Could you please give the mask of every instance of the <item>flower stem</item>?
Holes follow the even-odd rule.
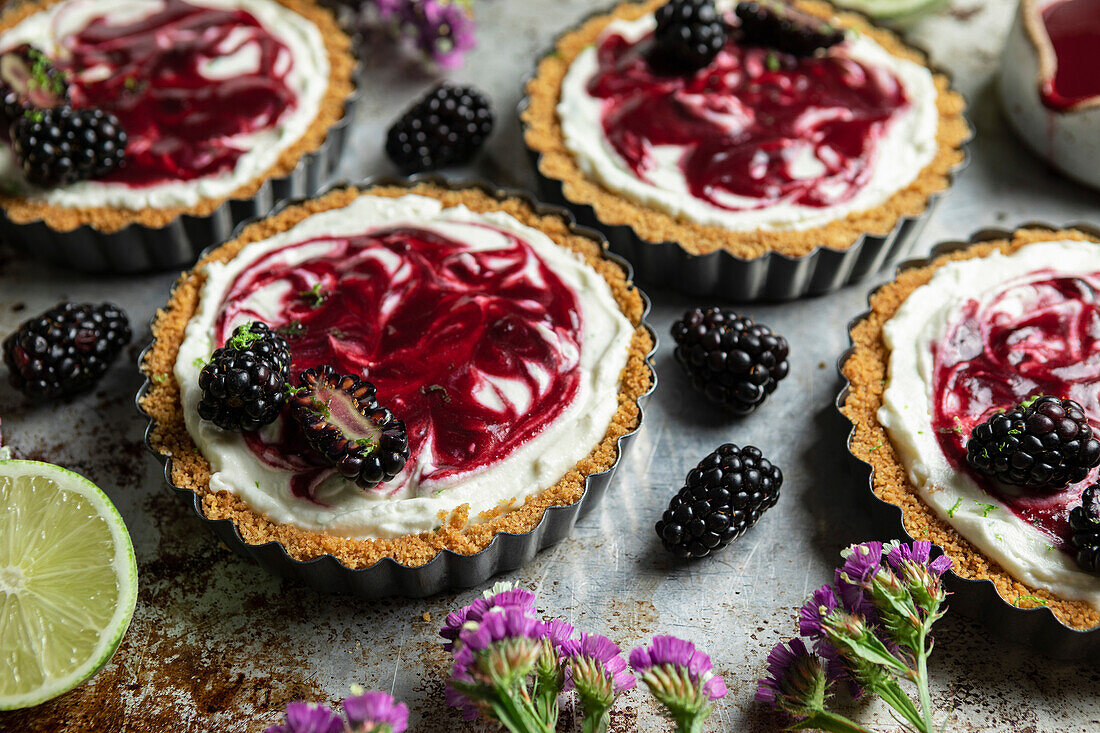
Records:
[[[928,653],[926,641],[928,630],[926,625],[921,628],[919,635],[919,649],[917,653],[917,678],[916,683],[918,688],[925,729],[929,733],[934,733],[935,729],[932,714],[927,667],[927,661]]]
[[[605,733],[610,723],[610,708],[605,708],[601,710],[590,710],[586,708],[584,711],[584,717],[582,727],[582,733]]]
[[[832,733],[874,733],[868,729],[841,715],[822,709],[799,721],[786,730],[818,729]]]

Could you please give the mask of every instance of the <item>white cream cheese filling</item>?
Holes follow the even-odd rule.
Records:
[[[573,62],[563,82],[557,113],[566,145],[585,174],[615,192],[639,204],[659,210],[684,220],[738,231],[765,230],[800,230],[821,226],[852,213],[876,208],[915,180],[937,154],[938,109],[937,92],[931,72],[921,65],[895,56],[865,35],[847,40],[847,55],[858,61],[893,73],[900,81],[911,104],[889,123],[869,164],[872,172],[864,186],[852,198],[832,206],[812,207],[783,201],[767,207],[733,210],[719,207],[692,195],[679,164],[684,149],[678,146],[656,146],[652,152],[654,166],[645,173],[649,181],[640,179],[606,139],[601,121],[604,101],[589,94],[586,87],[599,68],[595,46],[584,49]],[[617,20],[609,24],[600,39],[616,33],[629,41],[637,41],[657,26],[652,13],[633,21]],[[809,159],[796,161],[797,173],[808,177],[819,174],[823,164],[811,155]],[[759,201],[722,193],[723,202],[730,206],[759,207]],[[734,3],[719,1],[719,7],[729,10]]]
[[[292,65],[285,81],[297,98],[297,106],[283,114],[274,127],[228,139],[226,143],[244,151],[231,171],[187,181],[171,181],[135,188],[122,183],[85,181],[50,189],[40,189],[27,182],[7,145],[0,145],[0,185],[19,192],[31,201],[69,208],[114,207],[127,210],[191,207],[203,200],[224,198],[265,173],[277,163],[282,153],[303,137],[316,117],[328,85],[330,66],[322,34],[312,22],[273,0],[188,0],[191,4],[210,8],[247,11],[290,50]],[[163,0],[64,0],[30,16],[0,35],[0,49],[8,49],[27,42],[54,58],[62,52],[62,40],[103,14],[117,23],[132,23],[163,8]],[[246,45],[239,53],[212,60],[206,68],[212,79],[222,79],[257,70],[260,55]]]
[[[971,299],[986,302],[1009,282],[1038,272],[1040,280],[1059,275],[1080,275],[1100,272],[1100,245],[1076,240],[1031,244],[1007,256],[997,252],[984,257],[949,263],[938,269],[929,282],[912,293],[883,328],[883,338],[890,351],[888,382],[878,415],[921,498],[946,522],[1014,577],[1031,586],[1048,590],[1059,598],[1084,601],[1100,609],[1100,578],[1080,570],[1069,555],[1054,548],[1042,532],[1014,514],[1007,506],[979,488],[969,476],[954,470],[941,450],[932,423],[934,362],[933,347],[941,343],[963,306]],[[1022,293],[1015,301],[998,305],[1022,314],[1029,307]]]
[[[435,199],[409,195],[396,199],[363,195],[346,207],[315,214],[287,231],[247,246],[232,261],[208,265],[198,309],[188,324],[175,366],[187,429],[212,468],[211,490],[228,490],[274,521],[350,538],[390,538],[435,529],[440,523],[440,513],[447,515],[464,503],[470,506],[470,522],[480,521],[478,513],[520,507],[526,498],[554,484],[602,440],[618,407],[619,386],[634,328],[621,311],[606,281],[577,255],[555,244],[549,237],[502,212],[474,213],[461,206],[446,209]],[[215,324],[225,297],[234,280],[260,258],[287,245],[316,238],[350,236],[400,224],[438,232],[478,250],[491,250],[508,244],[501,230],[520,238],[576,295],[582,323],[581,351],[577,358],[581,379],[574,400],[542,432],[506,456],[477,470],[432,481],[419,480],[427,465],[407,466],[407,481],[398,493],[364,492],[338,476],[328,479],[317,496],[326,506],[297,497],[290,490],[290,474],[262,462],[246,446],[241,435],[222,430],[198,417],[198,374],[215,347]],[[268,316],[277,324],[279,293],[268,287],[249,295],[248,310]],[[326,252],[329,245],[322,241],[280,252],[279,261],[294,265]],[[509,399],[521,406],[526,396],[505,385],[485,399]],[[430,459],[430,445],[421,451],[421,463]]]

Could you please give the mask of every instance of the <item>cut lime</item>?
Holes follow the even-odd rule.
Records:
[[[84,476],[41,462],[0,460],[0,670],[0,710],[28,707],[58,696],[85,681],[109,660],[129,626],[137,598],[137,569],[132,544],[122,518],[107,496]]]
[[[945,4],[947,0],[836,0],[835,4],[841,7],[864,13],[876,19],[888,21],[897,21],[914,19],[919,16],[937,10]]]

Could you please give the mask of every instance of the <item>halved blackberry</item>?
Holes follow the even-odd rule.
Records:
[[[0,124],[6,132],[14,121],[22,117],[25,112],[35,109],[45,109],[69,103],[69,86],[65,76],[42,51],[28,44],[23,44],[0,54]]]
[[[749,414],[759,407],[789,372],[788,356],[790,347],[784,338],[746,316],[740,316],[730,308],[713,307],[705,309],[696,308],[687,312],[672,325],[671,332],[676,343],[675,358],[692,381],[692,386],[712,401],[740,415]]]
[[[1027,399],[1011,411],[996,414],[974,428],[966,445],[968,462],[973,468],[1002,482],[1045,491],[1053,491],[1085,479],[1092,468],[1100,464],[1100,445],[1080,405],[1072,400],[1047,395]]]
[[[128,319],[122,310],[111,304],[77,304],[64,302],[25,322],[3,342],[4,360],[10,371],[9,378],[15,388],[34,399],[50,399],[73,394],[90,388],[102,377],[132,336]]]
[[[1076,550],[1076,561],[1081,568],[1089,572],[1100,574],[1100,484],[1095,484],[1086,488],[1082,495],[1082,504],[1070,511],[1069,523],[1073,533],[1070,541]]]
[[[820,49],[825,49],[843,42],[846,34],[844,30],[817,17],[797,10],[787,4],[768,0],[739,2],[734,11],[740,21],[741,38],[744,43],[770,48],[797,56],[810,56]]]
[[[739,447],[733,444],[724,444],[704,458],[686,477],[685,484],[673,498],[655,529],[666,549],[683,558],[700,558],[721,549],[738,538],[758,521],[761,515],[778,501],[783,479],[781,470],[766,459],[758,449],[752,446]]]
[[[216,350],[199,374],[199,386],[202,392],[198,408],[199,416],[226,430],[237,432],[258,430],[276,420],[286,403],[286,389],[290,363],[290,354],[286,342],[265,324],[253,321],[237,327],[224,346]]]
[[[727,25],[716,8],[714,0],[671,0],[657,9],[655,16],[657,24],[654,34],[654,41],[646,59],[655,70],[664,73],[691,72],[707,66],[723,48],[727,39]]]
[[[53,108],[27,111],[11,125],[12,150],[27,180],[33,184],[43,187],[61,186],[82,180],[99,178],[122,166],[125,161],[126,134],[115,115],[96,109],[73,109],[67,105]]]
[[[388,131],[386,149],[388,157],[406,173],[422,172],[464,163],[471,159],[492,131],[494,119],[488,99],[473,87],[456,87],[441,83],[406,111],[403,115]]]
[[[374,385],[353,375],[341,375],[330,366],[324,365],[317,369],[305,370],[300,377],[301,387],[295,390],[291,402],[294,415],[311,447],[335,467],[340,474],[363,489],[372,489],[382,482],[391,480],[401,472],[409,456],[408,438],[404,422],[395,418],[392,412],[378,403]]]

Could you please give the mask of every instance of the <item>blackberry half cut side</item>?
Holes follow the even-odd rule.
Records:
[[[734,10],[740,22],[741,39],[744,43],[768,48],[801,57],[814,55],[818,50],[826,49],[845,41],[846,35],[844,30],[818,17],[799,11],[787,4],[773,0],[739,2]]]
[[[343,476],[365,490],[373,489],[379,484],[393,479],[400,473],[409,457],[408,439],[405,424],[394,416],[392,411],[377,402],[375,385],[351,375],[340,375],[331,366],[325,365],[317,369],[305,370],[300,377],[300,387],[296,389],[291,401],[294,415],[311,447]]]

